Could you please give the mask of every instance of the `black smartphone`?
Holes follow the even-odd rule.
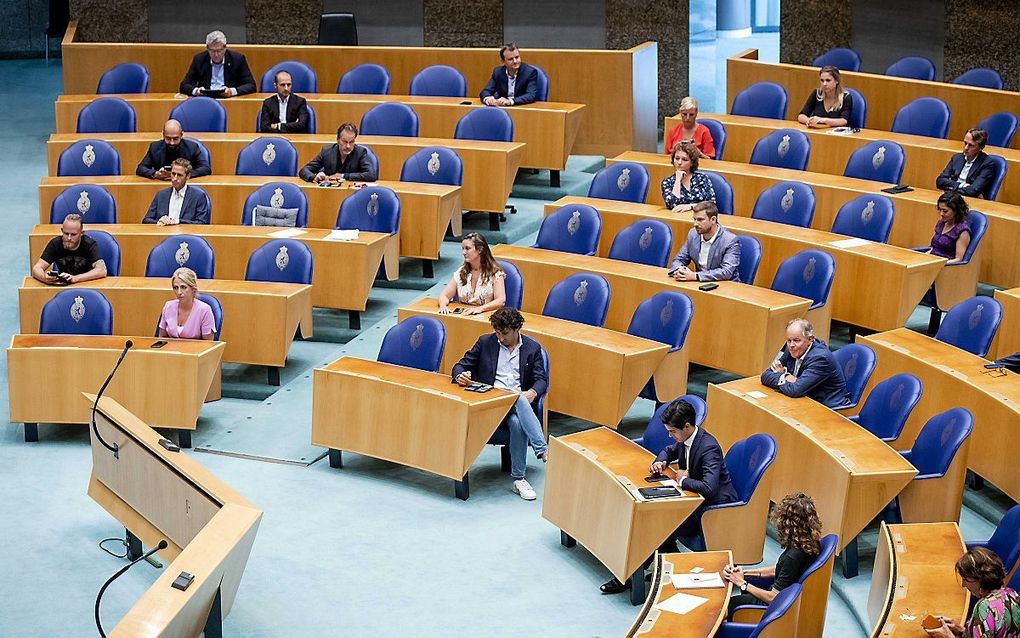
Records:
[[[452,314],[459,314],[463,313],[464,309],[463,307],[456,307],[452,312]]]
[[[664,480],[668,480],[668,477],[664,475],[659,474],[657,475],[650,475],[645,477],[643,481],[650,483],[656,483],[660,482]]]
[[[1005,367],[1004,364],[998,363],[993,362],[993,363],[986,364],[983,366],[987,369],[1000,369]]]
[[[709,291],[714,290],[718,288],[718,284],[714,283],[707,283],[699,286],[698,289],[704,291]]]
[[[163,340],[159,340],[151,344],[150,348],[161,348],[167,345],[168,341]]]
[[[458,104],[462,105],[470,105],[473,103],[470,101],[463,101]]]
[[[678,269],[673,269],[675,270],[669,270],[667,273],[667,277],[672,278],[674,276]]]

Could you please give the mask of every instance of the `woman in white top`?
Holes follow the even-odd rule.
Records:
[[[463,315],[473,315],[495,310],[504,306],[506,301],[505,282],[505,274],[496,262],[484,237],[477,233],[472,232],[465,235],[462,240],[462,252],[465,263],[453,275],[450,281],[440,294],[438,302],[440,314],[449,314],[448,304],[456,297],[457,302],[474,307],[465,309]]]

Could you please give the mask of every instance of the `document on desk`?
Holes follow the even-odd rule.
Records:
[[[847,238],[849,239],[838,240],[829,242],[833,247],[848,249],[870,245],[872,242],[868,240],[857,238]]]
[[[323,239],[337,241],[350,241],[357,240],[359,235],[358,229],[353,229],[349,230],[333,230]]]
[[[766,394],[759,391],[751,391],[746,394],[755,399],[763,399],[768,398]]]
[[[712,572],[710,573],[702,573],[672,574],[671,578],[674,588],[679,589],[723,588],[726,586],[718,572]]]
[[[293,228],[287,228],[269,233],[268,235],[275,238],[289,238],[302,235],[306,233],[305,229]]]
[[[705,603],[708,599],[679,592],[669,598],[653,606],[658,610],[678,614],[685,614],[701,605]]]

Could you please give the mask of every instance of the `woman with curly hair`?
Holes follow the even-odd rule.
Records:
[[[505,281],[505,273],[497,263],[484,237],[477,233],[472,232],[465,235],[462,240],[463,265],[454,273],[450,281],[440,294],[438,302],[440,314],[449,314],[448,304],[455,298],[462,304],[473,306],[464,311],[463,315],[473,315],[502,308],[506,303]]]
[[[962,586],[977,599],[969,619],[963,627],[951,618],[940,617],[940,628],[926,630],[928,635],[946,638],[1015,638],[1020,637],[1020,595],[1011,588],[1004,586],[1005,574],[1003,563],[996,554],[982,547],[976,547],[967,551],[956,563],[955,569],[960,578]]]
[[[745,571],[739,566],[725,567],[723,577],[734,585],[741,592],[729,600],[728,616],[732,616],[735,609],[741,605],[757,605],[770,603],[780,591],[797,582],[820,552],[821,524],[813,500],[802,492],[788,495],[772,510],[771,521],[776,530],[779,543],[784,549],[775,566]],[[765,589],[748,582],[748,579],[772,579],[771,588]]]

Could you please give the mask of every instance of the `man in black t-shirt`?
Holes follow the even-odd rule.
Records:
[[[32,276],[37,280],[48,285],[64,285],[94,280],[107,276],[106,266],[96,241],[89,237],[85,236],[80,214],[68,214],[61,227],[61,236],[50,240],[32,269]]]

